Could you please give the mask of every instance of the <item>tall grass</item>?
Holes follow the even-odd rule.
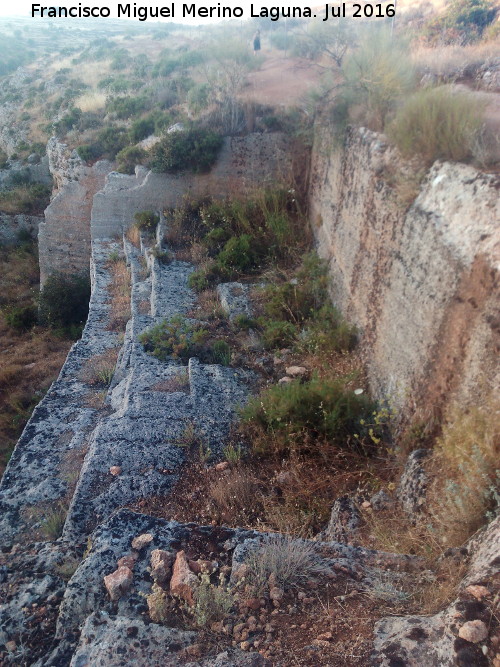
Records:
[[[404,157],[419,154],[428,164],[439,158],[461,161],[471,158],[475,135],[479,132],[482,122],[483,105],[470,94],[453,90],[447,86],[421,90],[413,94],[399,110],[387,130],[387,134],[396,144]]]
[[[459,546],[488,520],[493,518],[500,510],[500,404],[498,400],[491,399],[480,406],[465,410],[456,408],[451,415],[436,446],[431,463],[433,474],[430,496],[430,512],[437,530],[445,546]]]

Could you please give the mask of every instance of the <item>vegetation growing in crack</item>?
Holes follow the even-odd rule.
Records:
[[[169,359],[177,359],[186,362],[192,357],[196,357],[205,363],[217,363],[225,365],[230,364],[231,352],[229,345],[223,340],[209,341],[209,332],[202,324],[190,322],[181,316],[174,316],[168,320],[164,320],[141,334],[138,338],[144,347],[145,351],[162,361]]]
[[[178,249],[190,246],[193,259],[201,259],[199,269],[190,276],[190,286],[199,292],[218,282],[258,274],[270,266],[289,267],[295,262],[298,254],[305,246],[307,237],[306,226],[301,214],[294,191],[282,189],[263,191],[250,200],[228,199],[224,201],[215,201],[188,202],[183,208],[173,212],[173,220],[168,231],[167,242],[171,242]]]

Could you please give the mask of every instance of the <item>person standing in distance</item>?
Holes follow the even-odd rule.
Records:
[[[257,30],[254,36],[253,41],[253,46],[254,54],[255,56],[259,50],[260,52],[261,47],[260,34],[260,30]]]

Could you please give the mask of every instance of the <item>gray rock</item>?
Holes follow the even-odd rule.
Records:
[[[377,511],[388,509],[394,506],[394,499],[382,489],[379,491],[370,498],[370,503],[372,508]]]
[[[239,315],[251,316],[251,309],[248,296],[248,286],[237,282],[223,283],[217,286],[217,294],[222,306],[230,321],[234,320]]]
[[[423,449],[419,449],[412,452],[409,456],[399,483],[396,495],[405,512],[411,515],[420,512],[424,506],[427,487],[427,477],[423,463],[428,454],[428,450]]]
[[[489,590],[498,590],[498,576],[500,572],[500,517],[498,517],[468,545],[468,550],[472,554],[469,572],[461,584],[459,598],[441,612],[432,616],[387,617],[376,623],[374,631],[374,651],[371,664],[383,667],[394,667],[394,665],[416,665],[424,667],[454,667],[458,665],[473,665],[479,667],[486,667],[490,664],[480,647],[472,642],[485,637],[483,623],[491,619],[492,609],[488,607],[489,599],[482,602],[470,599],[471,594],[465,589],[472,584],[488,585]],[[464,625],[467,630],[462,629],[462,635],[468,637],[469,641],[460,637],[460,632]],[[468,630],[472,628],[480,631],[473,633]],[[472,621],[472,626],[466,624]]]
[[[179,663],[179,652],[194,642],[197,634],[151,623],[146,625],[141,619],[132,619],[121,616],[111,617],[106,612],[98,611],[87,618],[82,630],[80,641],[69,667],[116,667],[135,664],[151,667],[177,667]]]
[[[331,511],[330,519],[327,527],[320,537],[327,541],[349,542],[355,537],[355,533],[361,524],[361,516],[359,510],[351,499],[347,496],[343,496],[335,501]]]

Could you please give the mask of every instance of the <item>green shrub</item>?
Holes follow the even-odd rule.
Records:
[[[462,45],[476,41],[480,38],[487,27],[492,24],[497,13],[497,8],[487,0],[452,0],[442,14],[429,20],[424,27],[424,35],[429,43],[436,44],[458,43]]]
[[[81,159],[87,162],[93,161],[98,159],[101,155],[101,150],[97,145],[93,144],[84,144],[77,147],[76,150]]]
[[[13,307],[4,311],[5,319],[8,325],[17,330],[24,331],[31,329],[37,322],[38,316],[38,309],[33,305]]]
[[[129,132],[130,140],[134,143],[139,142],[154,133],[155,127],[155,121],[153,117],[149,115],[149,117],[136,120],[132,124],[132,126]]]
[[[73,129],[80,119],[82,115],[82,111],[78,108],[74,107],[58,121],[54,124],[54,128],[55,132],[59,135],[63,135],[70,130]]]
[[[7,190],[0,192],[0,212],[11,213],[41,213],[48,206],[50,199],[50,189],[46,186],[39,184],[33,184],[29,185],[23,185]]]
[[[140,335],[139,340],[143,345],[146,352],[163,361],[169,358],[178,359],[185,361],[194,356],[204,356],[205,350],[204,346],[209,333],[199,325],[194,325],[179,316],[175,316],[169,320],[165,320]]]
[[[126,128],[122,127],[109,127],[100,131],[97,136],[96,143],[101,150],[101,155],[108,157],[110,159],[114,159],[118,152],[128,144],[128,138]]]
[[[111,70],[122,70],[126,68],[130,65],[132,60],[129,53],[126,48],[121,48],[116,51],[113,56],[110,66]]]
[[[160,264],[168,265],[173,261],[174,257],[173,253],[167,250],[162,250],[160,246],[155,246],[152,251],[152,254],[155,259],[157,259]]]
[[[215,585],[210,582],[210,577],[206,572],[198,576],[200,580],[195,592],[195,603],[192,612],[195,624],[201,628],[209,628],[214,623],[226,619],[231,609],[235,603],[235,599],[233,594],[226,585],[222,575],[220,576],[219,585]]]
[[[210,285],[207,275],[207,271],[204,269],[200,269],[193,272],[189,275],[188,282],[188,286],[198,292],[201,292],[207,289]]]
[[[118,152],[116,156],[117,164],[117,169],[120,173],[133,174],[135,171],[135,167],[143,163],[146,157],[146,152],[138,146],[127,146]]]
[[[244,314],[239,314],[241,315],[236,315],[232,321],[235,326],[244,330],[247,330],[256,326],[255,320],[248,316]]]
[[[203,55],[200,51],[192,50],[175,55],[170,51],[165,50],[161,55],[159,61],[153,66],[152,75],[154,78],[161,77],[167,77],[177,70],[184,70],[197,65],[203,61]]]
[[[153,149],[152,169],[157,172],[176,173],[182,171],[202,172],[208,171],[215,162],[222,146],[222,137],[210,130],[199,128],[195,128],[184,131],[173,132],[165,136]]]
[[[267,316],[274,319],[289,321],[299,324],[312,317],[316,311],[320,309],[328,298],[327,287],[328,283],[327,272],[327,263],[319,258],[316,253],[310,252],[304,259],[293,280],[281,284],[271,285],[264,289],[264,309]]]
[[[134,216],[135,221],[138,228],[149,232],[153,232],[160,220],[160,216],[153,211],[149,210],[145,211],[137,212]]]
[[[67,508],[61,503],[55,503],[45,511],[40,526],[42,532],[47,539],[52,540],[56,540],[61,536],[67,516]]]
[[[314,313],[311,319],[306,323],[305,327],[299,336],[298,345],[302,350],[313,353],[323,353],[337,351],[351,351],[355,346],[357,337],[355,327],[347,323],[343,318],[338,310],[329,303],[327,303]]]
[[[197,113],[207,107],[208,105],[210,90],[210,86],[205,83],[199,83],[190,88],[187,94],[187,100],[189,108],[193,113]]]
[[[395,106],[400,98],[407,94],[414,86],[414,68],[410,58],[408,45],[392,37],[386,29],[372,29],[360,39],[360,46],[345,57],[343,67],[344,83],[337,100],[343,100],[345,106],[361,115],[354,119],[369,125],[373,129],[379,131],[383,130],[386,118]]]
[[[408,156],[419,154],[430,164],[437,159],[465,160],[471,156],[473,141],[482,124],[482,105],[471,94],[454,91],[449,87],[423,89],[411,96],[398,112],[388,129],[388,135],[396,144],[403,155]]]
[[[355,395],[353,391],[346,390],[344,384],[341,380],[320,379],[314,376],[309,382],[302,383],[296,380],[286,384],[272,386],[264,390],[257,397],[252,397],[242,412],[243,422],[258,427],[271,436],[266,442],[266,446],[272,452],[290,447],[296,450],[310,447],[315,438],[325,438],[343,448],[356,447],[368,432],[365,425],[374,409],[374,404],[364,395]]]
[[[143,96],[139,97],[118,97],[109,99],[106,104],[106,111],[108,112],[115,113],[117,118],[122,119],[127,119],[138,115],[149,108],[151,103],[146,97]]]
[[[7,153],[0,148],[0,169],[6,169],[8,165],[8,157]]]
[[[127,146],[128,142],[128,133],[124,127],[109,127],[102,130],[98,133],[94,142],[90,144],[85,144],[78,147],[77,151],[81,158],[86,161],[96,160],[103,157],[113,160],[121,150]]]
[[[41,323],[59,330],[64,334],[73,337],[84,324],[88,315],[90,295],[90,281],[87,275],[72,275],[68,276],[58,273],[54,273],[48,277],[40,292],[39,301],[39,315]]]
[[[221,252],[219,253],[216,261],[222,272],[226,274],[230,277],[237,274],[251,272],[258,267],[258,262],[259,254],[255,249],[255,239],[249,234],[243,234],[243,235],[230,238],[225,244]]]
[[[262,327],[262,337],[264,345],[266,349],[272,349],[292,346],[297,338],[298,332],[297,326],[293,322],[278,320],[270,320],[266,318],[259,318],[258,322]]]

